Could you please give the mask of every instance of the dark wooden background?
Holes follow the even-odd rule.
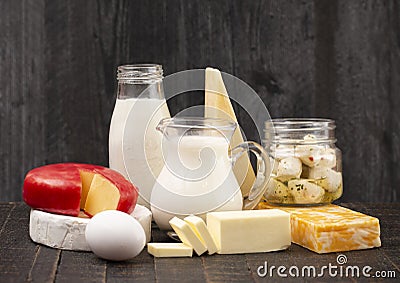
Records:
[[[337,120],[338,146],[343,150],[344,180],[344,195],[341,201],[399,202],[400,118],[400,5],[397,0],[387,1],[277,1],[203,1],[123,1],[1,0],[0,8],[0,201],[21,200],[21,187],[25,173],[33,167],[53,162],[74,161],[108,165],[108,130],[115,99],[115,67],[125,63],[156,62],[163,65],[165,74],[187,69],[212,66],[243,79],[258,92],[273,117],[328,117]],[[170,102],[170,108],[183,107],[192,101],[186,99]],[[251,138],[251,129],[246,127]]]

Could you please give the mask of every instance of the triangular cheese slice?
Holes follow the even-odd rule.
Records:
[[[226,89],[220,72],[219,70],[212,68],[206,68],[205,81],[205,117],[214,118],[230,119],[237,123],[237,119]],[[251,166],[249,157],[247,154],[243,154],[236,162],[233,170],[237,180],[241,188],[242,196],[248,196],[255,180],[255,175],[252,166]],[[244,141],[243,137],[238,126],[235,131],[230,144],[231,148],[233,148],[240,144]]]

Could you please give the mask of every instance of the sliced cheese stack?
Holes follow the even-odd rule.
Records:
[[[201,256],[207,249],[210,255],[216,252],[220,254],[230,254],[247,253],[268,252],[286,249],[290,246],[291,242],[290,219],[290,214],[281,210],[276,209],[266,210],[228,211],[207,213],[207,227],[201,218],[196,216],[189,216],[182,220],[176,217],[170,220],[171,225],[183,243],[182,244],[194,249],[197,254]],[[189,256],[181,253],[181,246],[160,245],[159,247],[151,242],[148,246],[148,252],[155,256],[166,257]]]
[[[203,219],[197,216],[191,215],[192,216],[185,217],[184,220],[187,224],[188,223],[191,228],[195,233],[195,234],[206,247],[208,251],[208,254],[213,254],[217,251],[217,247]]]
[[[183,243],[193,248],[195,252],[199,255],[203,254],[208,249],[205,245],[196,234],[194,230],[192,229],[188,223],[176,217],[173,217],[169,222],[171,226]]]
[[[165,243],[149,243],[148,248],[149,253],[156,257],[179,257],[192,256],[192,252],[189,253],[187,249],[194,250],[198,256],[207,251],[210,255],[217,252],[217,247],[203,219],[197,216],[192,215],[187,217],[183,220],[177,217],[172,218],[169,222],[171,226],[174,230],[182,242],[182,243],[167,244]]]
[[[29,232],[30,236],[33,241],[50,247],[68,250],[87,251],[91,251],[85,239],[85,233],[86,227],[89,222],[90,218],[81,213],[80,217],[75,217],[50,213],[32,209],[30,215],[30,223]],[[131,214],[141,225],[145,231],[147,243],[149,242],[151,237],[151,212],[145,207],[140,205],[136,205],[135,209]]]
[[[378,219],[343,207],[331,204],[326,206],[316,207],[305,207],[301,208],[291,207],[280,207],[278,208],[291,213],[291,228],[292,242],[298,244],[315,252],[320,253],[340,252],[372,248],[381,246],[380,235],[380,227]],[[260,209],[269,209],[277,207],[261,202],[258,207]]]

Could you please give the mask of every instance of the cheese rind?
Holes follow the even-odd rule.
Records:
[[[43,244],[50,247],[61,249],[83,251],[91,251],[87,243],[86,244],[85,233],[86,226],[89,221],[89,218],[75,217],[54,214],[36,210],[31,210],[30,215],[30,220],[29,233],[32,240],[37,243]]]
[[[74,216],[78,216],[80,208],[81,190],[81,182],[80,175],[75,163],[60,163],[58,164],[52,164],[39,167],[33,169],[28,172],[25,178],[23,188],[23,198],[26,204],[35,209],[39,209],[49,212]]]
[[[326,206],[316,207],[304,207],[300,208],[292,207],[281,207],[279,208],[291,214],[291,226],[292,242],[298,244],[315,252],[320,253],[340,252],[372,248],[381,246],[380,235],[380,227],[378,219],[343,207],[331,204]],[[277,208],[265,203],[260,203],[258,208],[261,209]]]
[[[290,227],[290,214],[278,209],[272,210],[258,210],[236,211],[212,212],[207,214],[207,226],[216,243],[218,249],[217,253],[222,254],[249,253],[265,252],[281,250],[288,248],[291,244]]]
[[[144,206],[140,205],[137,204],[134,210],[131,215],[137,220],[139,221],[145,232],[146,236],[146,243],[149,243],[151,239],[151,230],[152,214],[150,210]]]
[[[193,248],[198,255],[200,255],[207,251],[207,247],[202,243],[188,223],[187,223],[183,220],[176,217],[173,217],[169,222],[174,231],[175,231],[182,242],[187,245]]]
[[[90,203],[90,211],[86,211],[88,214],[93,215],[98,212],[98,208],[105,207],[108,209],[115,209],[123,212],[130,213],[134,210],[138,195],[138,189],[120,174],[114,170],[104,167],[95,165],[76,163],[59,163],[42,166],[35,168],[28,172],[25,178],[23,188],[23,199],[31,208],[64,215],[78,216],[80,209],[88,203]],[[96,186],[95,193],[91,192],[93,183],[92,179],[96,179],[96,176],[100,176],[104,182],[105,186]],[[111,197],[107,197],[99,201],[104,193]],[[118,198],[117,204],[114,203],[116,198]],[[100,187],[105,187],[104,192]]]
[[[148,253],[154,256],[155,257],[192,257],[192,255],[193,249],[190,247],[182,243],[148,243],[147,247]]]
[[[67,250],[86,251],[91,251],[85,239],[85,229],[90,219],[81,212],[80,217],[75,217],[50,213],[32,209],[30,213],[29,235],[33,241],[50,247]],[[146,235],[146,242],[149,242],[151,237],[151,212],[145,207],[140,205],[136,205],[135,209],[131,214],[142,226]]]
[[[206,247],[208,251],[208,254],[214,254],[218,250],[213,238],[208,230],[206,225],[203,219],[197,216],[192,215],[184,218],[184,221],[187,222],[200,240]]]

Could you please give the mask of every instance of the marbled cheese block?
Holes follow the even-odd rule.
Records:
[[[378,219],[337,205],[330,204],[325,206],[315,207],[279,207],[279,209],[289,212],[291,215],[291,228],[292,242],[298,244],[315,252],[320,253],[340,252],[372,248],[381,246],[380,235],[380,227]],[[258,205],[258,209],[263,209],[278,208],[262,202]]]

